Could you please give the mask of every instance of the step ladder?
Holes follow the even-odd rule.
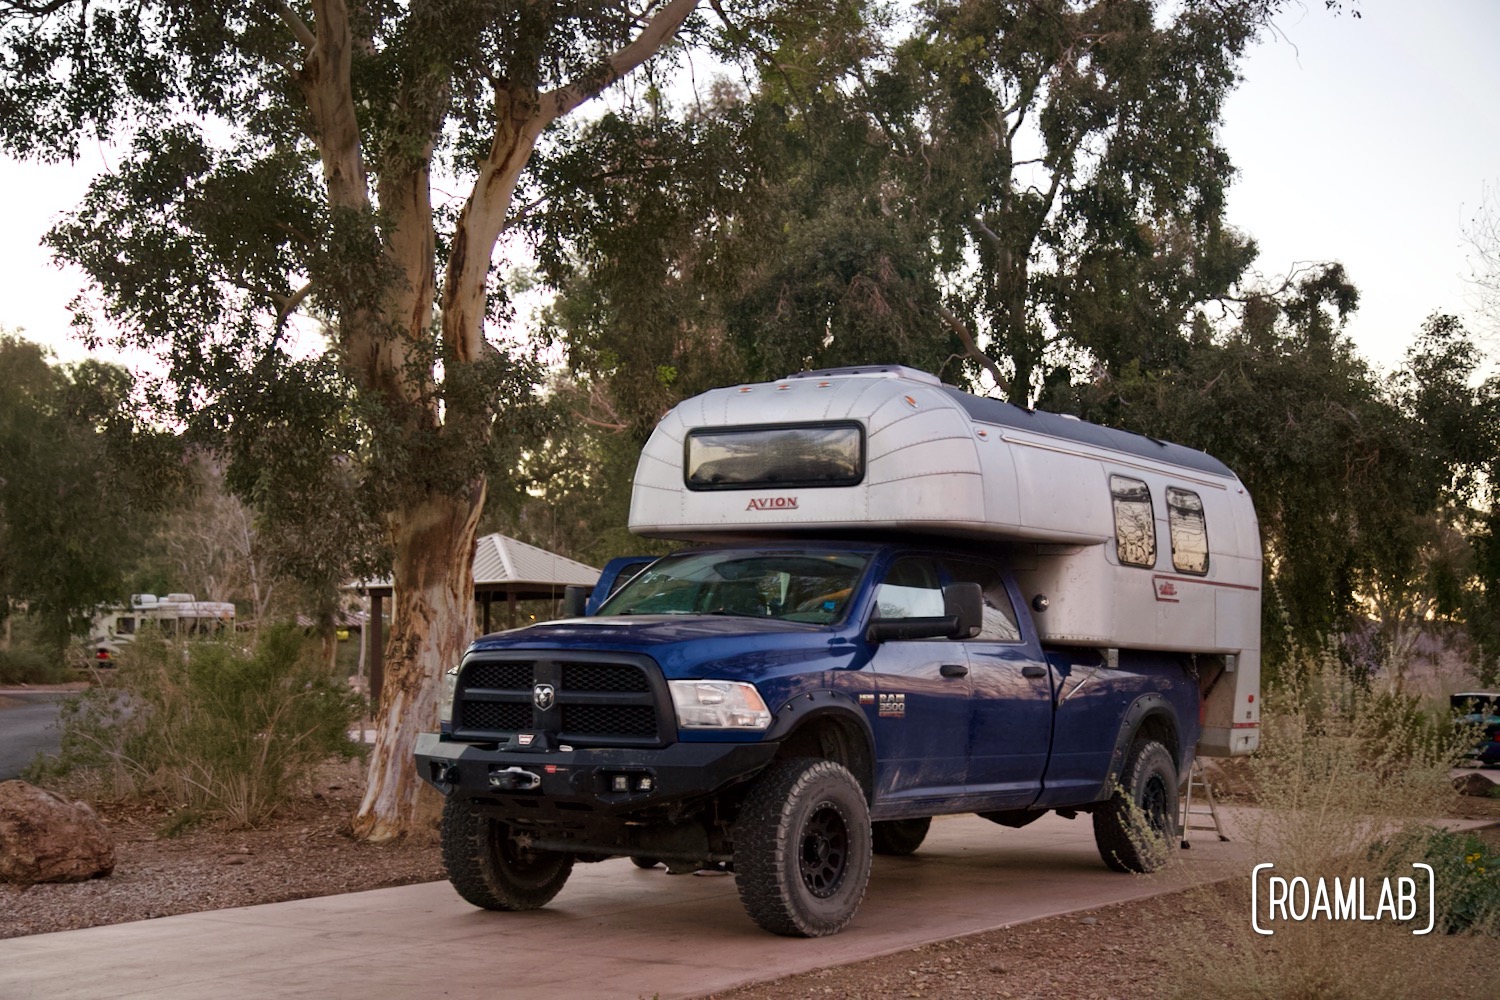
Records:
[[[1226,834],[1213,795],[1211,785],[1204,773],[1202,760],[1195,757],[1182,798],[1181,835],[1181,847],[1186,850],[1191,846],[1189,842],[1191,831],[1214,831],[1222,843],[1230,840]],[[1195,804],[1195,794],[1201,794],[1204,804]]]

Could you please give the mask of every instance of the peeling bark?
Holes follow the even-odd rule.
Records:
[[[472,567],[476,533],[485,493],[482,483],[472,498],[430,497],[407,506],[397,518],[392,628],[384,653],[389,667],[375,714],[376,740],[372,751],[366,794],[352,823],[355,836],[377,842],[390,840],[437,820],[441,797],[421,781],[412,761],[417,733],[437,730],[437,701],[442,673],[458,663],[475,630]]]

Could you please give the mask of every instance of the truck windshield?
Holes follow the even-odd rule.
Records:
[[[598,610],[600,615],[645,615],[713,614],[768,618],[827,625],[841,617],[869,560],[867,554],[838,551],[790,551],[733,549],[689,552],[659,560],[619,590]]]

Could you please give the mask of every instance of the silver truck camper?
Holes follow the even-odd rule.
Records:
[[[966,393],[926,373],[896,365],[804,372],[775,382],[719,388],[682,402],[660,422],[640,457],[632,495],[630,530],[643,535],[684,540],[756,539],[774,535],[895,532],[972,539],[1005,552],[1030,603],[1043,641],[1054,645],[1147,650],[1193,653],[1202,677],[1204,725],[1197,752],[1210,756],[1246,755],[1258,747],[1261,553],[1258,525],[1250,496],[1235,474],[1216,458],[1186,447]]]

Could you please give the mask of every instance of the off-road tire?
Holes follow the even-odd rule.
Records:
[[[787,936],[814,937],[834,934],[849,923],[864,897],[871,869],[871,828],[864,793],[850,772],[838,763],[822,759],[797,758],[773,762],[753,783],[734,827],[734,871],[740,898],[751,919],[766,931]]]
[[[873,850],[875,854],[887,856],[906,856],[915,852],[923,843],[931,825],[931,817],[876,822],[872,824]]]
[[[655,869],[660,863],[659,859],[651,857],[646,857],[634,856],[630,858],[633,865],[641,869]]]
[[[1169,859],[1172,844],[1176,843],[1179,800],[1178,773],[1171,754],[1161,743],[1150,739],[1137,741],[1130,747],[1114,795],[1092,813],[1096,844],[1106,865],[1118,872],[1147,873],[1160,869]]]
[[[450,797],[445,802],[441,827],[442,856],[450,881],[460,896],[473,905],[489,910],[518,911],[541,908],[555,897],[568,879],[574,863],[574,855],[562,852],[521,850],[516,844],[506,823],[481,815],[464,803]]]

